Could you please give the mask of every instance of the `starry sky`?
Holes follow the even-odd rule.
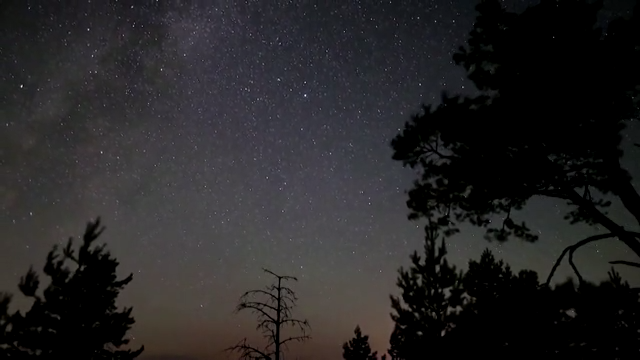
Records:
[[[452,65],[451,56],[473,25],[475,0],[415,1],[240,1],[160,2],[150,1],[92,2],[63,6],[61,1],[2,2],[0,46],[0,289],[17,293],[17,282],[32,263],[40,269],[51,246],[83,231],[86,221],[100,215],[107,229],[102,238],[121,263],[121,274],[134,273],[134,280],[118,300],[134,307],[133,345],[145,344],[147,359],[226,359],[221,351],[244,337],[256,339],[252,316],[232,313],[241,292],[268,284],[260,268],[299,277],[297,316],[311,321],[313,340],[291,347],[290,359],[336,359],[358,323],[370,337],[373,349],[385,353],[391,329],[389,294],[396,293],[396,272],[423,243],[422,223],[407,221],[406,193],[415,175],[391,159],[390,141],[421,103],[436,103],[442,89],[471,95],[474,90],[461,69]],[[502,245],[484,242],[479,231],[467,227],[449,242],[450,259],[461,268],[488,247],[516,269],[531,268],[545,277],[563,248],[598,230],[563,223],[563,204],[537,198],[520,214],[542,237],[536,245],[513,242]],[[612,241],[581,249],[576,261],[587,278],[598,280],[606,277],[607,261],[629,257],[624,247]],[[604,17],[630,9],[632,1],[606,1]],[[627,150],[623,163],[639,179],[638,150]],[[632,219],[614,205],[611,215],[622,223],[633,224]],[[620,269],[631,283],[640,283],[639,274]],[[504,1],[511,9],[522,10],[528,2]],[[625,143],[640,134],[637,128],[625,133]],[[557,278],[569,276],[569,266],[562,266]]]

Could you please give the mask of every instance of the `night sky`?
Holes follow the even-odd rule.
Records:
[[[438,102],[441,90],[471,94],[474,88],[450,59],[473,25],[475,1],[391,1],[204,1],[164,13],[150,5],[156,1],[137,1],[135,6],[110,6],[107,1],[72,8],[25,6],[2,13],[0,51],[0,289],[16,293],[19,279],[32,263],[40,270],[52,245],[81,234],[87,221],[100,215],[108,229],[101,238],[120,261],[121,274],[134,273],[134,280],[120,297],[120,304],[135,307],[134,345],[145,344],[146,354],[224,359],[223,349],[245,337],[256,338],[251,315],[232,313],[241,292],[268,284],[260,268],[298,277],[298,317],[310,320],[313,339],[304,345],[291,347],[290,359],[336,359],[358,323],[371,338],[372,348],[385,353],[391,329],[389,294],[396,293],[396,272],[423,243],[423,224],[407,221],[406,193],[415,175],[391,159],[390,141],[421,103]],[[545,277],[563,248],[598,230],[564,223],[562,203],[536,198],[520,216],[542,235],[537,245],[514,241],[503,245],[486,243],[478,230],[466,228],[449,242],[450,258],[460,267],[489,247],[516,269],[531,268]],[[604,279],[609,260],[632,259],[624,247],[612,240],[581,249],[575,261],[589,280]],[[169,37],[158,46],[139,49],[130,65],[114,65],[114,54],[130,51],[121,45],[138,34],[154,38],[151,23],[165,23]],[[623,162],[639,179],[638,152],[629,151]],[[631,8],[632,1],[608,1],[608,14]],[[635,224],[615,206],[611,215],[623,223]],[[640,283],[637,272],[619,269],[633,283]],[[562,281],[571,271],[564,265],[557,276]],[[521,10],[525,3],[506,2]]]

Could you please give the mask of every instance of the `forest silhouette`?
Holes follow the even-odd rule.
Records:
[[[392,141],[393,159],[418,171],[419,175],[408,195],[409,219],[426,222],[424,249],[411,255],[409,267],[399,269],[397,284],[399,292],[390,296],[391,315],[394,325],[387,350],[372,351],[368,338],[358,324],[342,348],[344,360],[374,360],[381,356],[395,360],[484,357],[495,359],[640,359],[640,291],[622,279],[614,266],[640,267],[640,262],[612,258],[608,280],[596,284],[585,279],[573,261],[575,251],[587,244],[615,238],[640,257],[640,232],[630,231],[640,225],[640,197],[628,172],[622,166],[622,133],[628,123],[640,119],[640,4],[627,18],[616,18],[601,28],[596,25],[602,1],[544,0],[520,13],[508,12],[499,0],[483,0],[476,6],[478,16],[466,44],[453,57],[479,91],[473,96],[443,94],[440,105],[424,105]],[[116,278],[117,261],[103,246],[95,243],[104,230],[99,220],[89,222],[77,251],[71,238],[65,248],[54,247],[46,258],[43,273],[52,281],[44,290],[40,289],[40,275],[31,268],[21,279],[17,289],[33,302],[26,313],[11,310],[12,294],[0,293],[0,359],[135,359],[145,348],[129,349],[127,333],[135,323],[132,307],[118,310],[115,304],[119,293],[134,277]],[[543,282],[533,270],[516,272],[486,249],[478,259],[470,259],[464,272],[447,261],[448,238],[459,232],[464,222],[486,230],[486,240],[502,242],[517,239],[535,243],[539,238],[516,213],[533,197],[549,197],[565,201],[570,210],[564,217],[570,224],[585,223],[603,229],[565,249]],[[285,284],[297,278],[265,270],[276,281],[264,289],[250,290],[241,296],[237,311],[251,310],[266,341],[259,346],[243,340],[226,350],[242,359],[283,360],[287,343],[310,341],[310,323],[293,316],[296,292]],[[606,213],[611,201],[619,201],[637,224],[620,224]],[[566,256],[576,278],[554,283],[554,272]]]

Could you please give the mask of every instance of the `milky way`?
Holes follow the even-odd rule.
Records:
[[[390,141],[421,103],[438,101],[442,89],[468,94],[473,91],[462,70],[453,65],[451,57],[474,23],[474,1],[408,1],[403,8],[388,1],[297,2],[291,1],[215,1],[188,6],[128,5],[126,1],[64,8],[49,1],[47,7],[20,5],[3,12],[0,51],[0,230],[0,289],[16,292],[18,279],[32,263],[40,268],[51,246],[81,232],[87,220],[100,215],[107,228],[103,238],[120,261],[122,274],[134,272],[134,281],[121,297],[121,304],[134,306],[136,344],[146,344],[147,353],[221,357],[220,351],[245,336],[254,337],[252,317],[231,313],[241,292],[265,284],[262,267],[298,277],[299,316],[310,319],[314,340],[291,351],[307,359],[337,358],[357,323],[371,336],[373,350],[386,351],[391,328],[389,294],[395,291],[396,269],[409,264],[408,255],[423,244],[422,224],[407,221],[406,191],[415,175],[391,159]],[[540,244],[509,243],[502,246],[485,242],[476,230],[467,229],[449,242],[450,257],[460,266],[489,246],[516,268],[533,268],[545,276],[562,249],[594,230],[563,224],[561,205],[542,200],[532,202],[523,215],[541,235]],[[620,245],[600,245],[584,249],[578,259],[587,277],[603,278],[609,258],[625,254]],[[559,278],[571,274],[563,267]],[[625,8],[616,2],[611,9]]]

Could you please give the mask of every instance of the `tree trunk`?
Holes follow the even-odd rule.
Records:
[[[277,305],[276,318],[277,316],[275,327],[276,325],[275,334],[275,360],[279,360],[280,356],[280,334],[281,310],[281,278],[278,278],[277,297]]]
[[[640,258],[640,242],[632,235],[625,232],[624,228],[616,223],[597,209],[591,202],[585,199],[574,191],[570,198],[575,204],[592,214],[595,220],[609,231],[614,234]],[[633,191],[636,196],[638,195]]]
[[[618,196],[627,210],[633,215],[639,226],[640,224],[640,196],[632,185],[631,181],[628,177],[621,174],[615,181],[615,186],[613,186],[613,190],[614,194]]]

